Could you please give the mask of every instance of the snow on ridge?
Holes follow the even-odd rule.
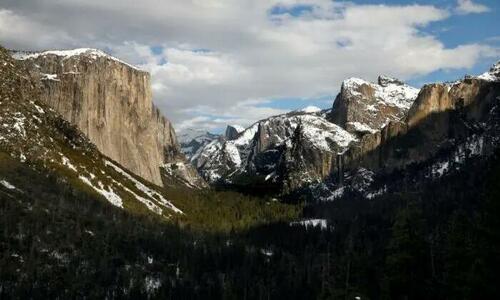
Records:
[[[374,129],[367,125],[359,122],[347,122],[347,125],[351,125],[354,129],[356,131],[361,132],[365,132],[374,133],[378,131],[379,130]]]
[[[240,154],[237,148],[233,143],[229,142],[227,143],[225,143],[225,150],[228,155],[230,159],[235,165],[236,167],[240,167],[241,165],[241,159]]]
[[[352,134],[335,124],[323,119],[324,118],[308,115],[297,116],[301,123],[302,129],[305,136],[316,148],[326,151],[332,151],[332,148],[329,142],[333,142],[342,148],[348,147],[351,142],[357,140]]]
[[[379,85],[375,85],[379,88],[375,88],[375,96],[383,101],[388,104],[402,108],[408,110],[416,99],[418,95],[420,90],[405,84],[401,85],[395,84],[389,84],[383,87]]]
[[[136,70],[143,71],[137,67],[121,60],[108,54],[101,50],[93,48],[76,48],[78,49],[58,50],[49,50],[41,52],[25,52],[19,51],[12,54],[12,58],[19,60],[35,59],[41,56],[53,55],[61,57],[67,59],[72,57],[84,55],[93,58],[91,59],[96,59],[101,57],[110,59],[117,62],[128,66]]]
[[[488,81],[500,81],[500,60],[494,64],[489,71],[486,72],[476,77],[478,79],[480,79]]]
[[[187,129],[182,131],[180,131],[177,135],[178,141],[181,143],[188,143],[194,140],[201,141],[199,140],[207,138],[211,136],[216,136],[216,134],[213,134],[205,130],[198,130],[190,128]]]
[[[235,145],[240,146],[248,144],[254,137],[258,130],[259,124],[259,122],[257,122],[240,133],[240,135],[234,140],[229,142],[233,142]]]
[[[108,189],[105,189],[104,186],[101,181],[98,182],[98,186],[93,185],[89,178],[86,177],[82,175],[79,175],[79,179],[89,186],[93,188],[94,190],[103,196],[112,204],[118,207],[123,208],[123,202],[120,196],[116,194],[112,188],[108,187]]]
[[[355,96],[363,96],[357,89],[362,85],[370,86],[374,91],[374,96],[379,100],[389,105],[408,110],[417,97],[420,90],[404,83],[394,78],[385,76],[380,76],[385,81],[383,85],[375,83],[372,83],[363,79],[352,77],[343,81],[342,86],[343,89],[349,91],[349,93]]]
[[[351,77],[346,79],[345,79],[342,84],[343,85],[346,87],[357,86],[364,84],[371,84],[370,82],[360,78],[355,77]]]
[[[75,172],[78,172],[77,169],[71,162],[68,158],[61,154],[63,156],[61,157],[63,165],[67,166],[70,169]]]
[[[183,212],[172,204],[171,202],[164,198],[161,194],[154,190],[148,187],[141,182],[137,180],[131,175],[127,172],[115,164],[107,160],[103,160],[106,166],[111,166],[114,170],[122,175],[135,184],[136,188],[145,194],[151,199],[153,199],[161,204],[177,213],[183,214]]]

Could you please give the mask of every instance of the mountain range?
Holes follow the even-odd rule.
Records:
[[[205,138],[190,159],[204,179],[211,184],[237,189],[269,192],[281,197],[310,195],[309,200],[322,200],[331,199],[338,189],[348,185],[352,174],[388,173],[413,164],[433,159],[442,151],[472,155],[489,154],[497,145],[496,121],[492,117],[491,111],[495,110],[498,103],[500,63],[496,63],[488,72],[476,77],[469,76],[455,82],[430,84],[418,89],[409,86],[399,80],[381,75],[375,84],[355,77],[344,81],[331,109],[322,111],[295,111],[282,115],[275,116],[256,122],[233,138]]]
[[[498,175],[500,171],[500,61],[480,76],[467,76],[454,82],[428,84],[418,89],[389,76],[379,76],[376,83],[354,77],[344,80],[330,110],[311,107],[262,119],[246,128],[229,124],[223,135],[188,129],[177,136],[172,124],[153,103],[150,74],[97,49],[54,50],[38,52],[12,51],[0,48],[0,272],[0,298],[166,298],[229,299],[285,297],[289,299],[320,298],[368,299],[483,298],[494,294],[498,256]]]

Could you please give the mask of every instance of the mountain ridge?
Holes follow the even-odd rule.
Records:
[[[409,86],[399,80],[385,76],[379,76],[377,83],[372,83],[356,78],[352,78],[345,80],[331,110],[324,112],[305,112],[295,111],[261,120],[249,127],[234,141],[211,141],[192,161],[205,179],[215,185],[254,190],[259,186],[264,190],[268,189],[281,196],[296,195],[305,188],[312,187],[324,181],[341,181],[346,168],[366,168],[375,171],[387,168],[402,167],[413,162],[429,158],[440,148],[439,144],[447,140],[452,141],[455,137],[442,130],[436,130],[425,125],[433,114],[464,110],[468,119],[461,121],[444,116],[440,126],[458,131],[462,130],[464,135],[469,135],[460,123],[471,123],[488,118],[486,108],[490,109],[496,105],[494,101],[498,84],[498,62],[488,72],[476,77],[463,79],[453,83],[424,85],[420,90]],[[382,155],[384,145],[395,138],[416,132],[413,128],[432,144],[427,152],[416,144],[407,149],[414,157],[398,158],[397,149]],[[335,150],[334,144],[340,142],[333,136],[326,137],[322,140],[325,147],[319,147],[311,137],[320,138],[319,132],[332,133],[341,129],[352,136],[348,144]],[[301,122],[293,119],[317,118],[316,124],[304,122],[303,126],[297,126]],[[319,124],[325,121],[340,128],[334,130]],[[307,132],[318,132],[308,136]],[[402,143],[399,147],[408,148]]]

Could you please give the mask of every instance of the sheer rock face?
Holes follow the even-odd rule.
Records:
[[[236,139],[241,132],[244,131],[244,128],[240,126],[236,125],[228,125],[226,129],[225,134],[226,139],[231,140],[232,140]]]
[[[77,126],[97,147],[100,151],[138,175],[158,185],[163,185],[159,167],[168,162],[182,159],[172,124],[153,106],[149,74],[107,55],[99,50],[85,49],[64,51],[51,51],[40,53],[15,53],[14,57],[24,62],[32,71],[33,76],[40,76],[43,84],[42,100],[57,111],[66,119]]]
[[[463,141],[474,136],[481,136],[481,144],[487,140],[493,141],[498,138],[488,136],[487,132],[491,126],[496,126],[495,120],[490,120],[490,113],[499,104],[500,90],[500,81],[486,80],[479,78],[468,78],[451,84],[432,84],[424,86],[405,119],[400,122],[392,122],[373,137],[372,143],[366,142],[359,148],[363,150],[350,149],[346,154],[347,163],[351,168],[364,167],[374,170],[381,170],[390,171],[397,168],[401,168],[413,163],[422,162],[436,155],[441,151],[455,147],[459,141]]]
[[[6,156],[12,157],[12,162],[21,163],[24,170],[29,170],[34,172],[14,172],[10,174],[9,170],[3,170],[4,175],[15,176],[37,176],[57,178],[58,182],[64,184],[65,190],[70,190],[72,195],[82,193],[88,197],[105,201],[114,206],[138,214],[153,214],[170,219],[175,214],[183,214],[165,196],[161,188],[135,175],[101,153],[91,141],[77,128],[39,98],[44,95],[42,82],[31,73],[19,62],[13,60],[9,52],[0,46],[0,118],[2,122],[0,129],[0,155],[4,162]],[[30,186],[29,177],[20,181],[20,193],[32,194],[39,190]],[[53,180],[45,180],[47,184]]]
[[[344,128],[349,132],[358,134],[373,133],[379,130],[390,122],[398,121],[402,119],[418,95],[419,90],[409,86],[398,80],[390,77],[380,76],[377,83],[371,83],[361,79],[355,78],[346,79],[343,83],[340,92],[336,98],[333,105],[332,111],[329,117],[330,121]]]
[[[435,113],[443,112],[450,109],[453,109],[455,105],[449,92],[451,87],[443,84],[432,84],[426,86],[422,89],[421,93],[408,113],[407,122],[410,127],[413,127],[430,114]]]

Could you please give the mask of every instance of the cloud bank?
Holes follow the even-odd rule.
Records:
[[[120,58],[140,66],[152,74],[155,102],[180,130],[192,127],[213,130],[229,123],[247,125],[261,118],[284,112],[276,99],[299,98],[310,99],[330,97],[332,101],[343,79],[352,75],[374,80],[378,74],[388,74],[406,79],[427,74],[440,69],[470,68],[481,58],[498,54],[498,50],[483,44],[470,43],[448,48],[437,38],[424,30],[429,24],[447,19],[453,13],[484,13],[488,8],[468,0],[459,0],[456,8],[451,10],[428,5],[360,5],[349,2],[337,2],[326,0],[301,1],[297,0],[193,0],[189,1],[123,0],[105,1],[99,0],[38,0],[26,1],[6,0],[0,6],[0,42],[9,48],[30,49],[89,47],[101,48]]]

